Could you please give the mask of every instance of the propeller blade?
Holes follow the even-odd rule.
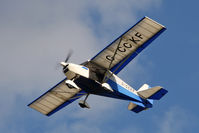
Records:
[[[73,52],[74,51],[70,50],[65,60],[65,62],[69,62],[68,61],[70,58]]]

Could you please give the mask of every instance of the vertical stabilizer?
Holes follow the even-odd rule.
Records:
[[[143,84],[139,89],[138,91],[142,91],[146,90],[150,88],[148,84]]]

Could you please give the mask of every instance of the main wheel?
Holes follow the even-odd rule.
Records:
[[[79,106],[82,108],[90,108],[90,107],[87,102],[80,100],[79,102]]]

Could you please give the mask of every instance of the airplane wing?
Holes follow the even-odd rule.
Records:
[[[118,73],[133,59],[146,47],[156,38],[163,32],[166,28],[162,25],[147,17],[145,17],[142,19],[128,30],[119,37],[90,60],[90,62],[103,68],[107,70],[109,70],[116,74]]]
[[[36,110],[45,115],[49,116],[66,106],[87,93],[80,89],[69,89],[65,84],[65,82],[66,78],[60,82],[45,93],[28,105],[30,107]]]

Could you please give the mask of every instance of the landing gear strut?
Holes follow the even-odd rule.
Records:
[[[90,94],[87,94],[84,100],[80,100],[79,103],[80,107],[84,108],[88,108],[89,110],[90,107],[86,101],[89,95]]]

